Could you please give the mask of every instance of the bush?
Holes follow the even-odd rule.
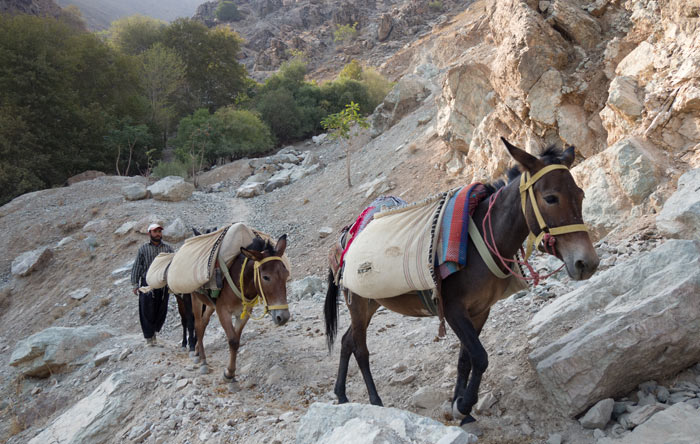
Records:
[[[361,81],[362,77],[363,69],[359,62],[355,59],[354,59],[344,67],[339,74],[338,78],[345,79],[349,79]]]
[[[240,12],[234,2],[230,1],[221,1],[218,5],[215,14],[216,18],[222,21],[237,21],[242,18]]]
[[[336,29],[334,32],[334,42],[341,42],[346,44],[352,40],[356,37],[358,32],[356,28],[358,23],[356,22],[352,25],[347,24],[345,25],[336,25]]]
[[[434,0],[436,1],[431,1],[428,3],[429,9],[433,10],[431,11],[439,12],[443,10],[443,5],[441,1],[439,0]]]
[[[187,179],[189,169],[187,164],[178,159],[173,160],[165,162],[161,160],[153,169],[152,174],[156,178],[161,179],[168,176],[179,176]]]
[[[366,86],[369,97],[369,101],[371,109],[374,110],[386,97],[395,84],[385,78],[375,70],[371,68],[367,69],[363,69],[361,78],[361,82]]]

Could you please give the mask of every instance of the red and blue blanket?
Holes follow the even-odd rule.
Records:
[[[472,215],[477,206],[487,194],[487,189],[482,183],[474,183],[461,189],[453,195],[445,205],[444,213],[440,229],[440,234],[436,251],[436,260],[442,280],[465,266],[467,262],[468,222],[468,217]]]

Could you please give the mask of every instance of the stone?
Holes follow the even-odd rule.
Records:
[[[375,137],[391,127],[405,116],[417,108],[420,104],[430,93],[426,80],[421,77],[414,74],[408,74],[401,78],[387,95],[384,100],[375,110],[371,117],[372,129],[372,135]]]
[[[128,221],[121,225],[118,229],[114,231],[114,234],[121,236],[128,234],[136,225],[138,223],[134,221]]]
[[[492,392],[489,392],[479,398],[479,400],[475,406],[475,413],[484,413],[490,410],[498,401]]]
[[[561,30],[577,44],[587,50],[591,50],[602,40],[603,36],[601,28],[596,19],[581,8],[577,4],[563,1],[554,1],[548,8],[550,15],[547,20],[549,24]]]
[[[562,435],[558,434],[554,433],[556,434],[551,434],[546,442],[546,444],[562,444]]]
[[[319,163],[308,166],[298,166],[294,167],[291,171],[290,178],[290,183],[296,182],[301,179],[314,173],[320,169],[320,164]]]
[[[180,379],[175,383],[176,390],[180,390],[184,388],[188,385],[189,381],[188,379]]]
[[[662,210],[656,218],[656,225],[660,232],[668,237],[700,240],[700,194],[698,191],[700,188],[700,168],[696,168],[685,173],[678,179],[678,184],[677,189],[664,204]]]
[[[440,406],[443,401],[450,396],[443,391],[428,387],[420,387],[409,399],[409,404],[419,409],[430,410],[434,409]]]
[[[244,184],[237,189],[236,193],[236,197],[243,198],[251,198],[264,193],[264,187],[263,189],[264,184],[259,182],[254,182],[250,183]]]
[[[700,416],[695,408],[684,403],[680,403],[672,406],[665,410],[657,413],[631,432],[620,439],[614,439],[608,438],[598,441],[598,444],[654,444],[663,443],[686,444],[696,444],[698,440],[698,430],[700,430]]]
[[[530,110],[529,115],[530,119],[537,121],[546,125],[553,126],[556,122],[556,111],[560,104],[562,95],[561,90],[563,83],[560,72],[553,69],[546,71],[528,93],[527,100]]]
[[[147,189],[156,200],[175,202],[185,200],[189,198],[195,190],[194,185],[185,181],[182,177],[176,176],[167,176],[147,188]]]
[[[413,373],[406,373],[400,376],[395,376],[391,378],[391,380],[390,385],[399,386],[405,386],[411,383],[416,380],[416,375]]]
[[[93,363],[96,367],[110,360],[117,352],[117,350],[107,350],[96,355],[94,359],[93,358]]]
[[[40,433],[30,440],[27,444],[43,444],[49,442],[59,444],[101,442],[107,442],[113,439],[122,429],[124,425],[122,421],[131,411],[139,394],[139,390],[129,390],[128,377],[121,371],[110,376],[103,382],[89,395],[79,401],[45,427]]]
[[[23,375],[28,376],[44,378],[53,373],[59,373],[88,362],[84,357],[94,346],[113,335],[111,331],[103,326],[84,326],[80,327],[50,327],[23,340],[18,342],[10,358],[10,365],[16,367]]]
[[[623,114],[628,118],[634,120],[641,116],[643,107],[637,95],[637,83],[635,78],[624,76],[619,76],[614,78],[610,85],[607,105],[619,112]]]
[[[118,361],[122,361],[128,357],[132,352],[132,350],[128,348],[127,348],[123,350],[122,350],[117,359]]]
[[[670,240],[652,250],[639,254],[614,267],[596,274],[587,282],[568,294],[559,297],[539,311],[528,324],[532,351],[529,357],[544,388],[567,415],[575,416],[600,399],[633,390],[637,385],[652,378],[657,380],[673,375],[700,360],[700,343],[691,339],[700,335],[700,284],[700,241]]]
[[[611,165],[611,170],[617,177],[622,190],[633,203],[639,204],[656,189],[659,182],[657,178],[653,160],[644,149],[642,145],[634,138],[630,138],[619,141],[607,150]]]
[[[101,233],[105,231],[109,228],[109,221],[105,219],[98,219],[96,220],[92,220],[88,222],[83,226],[82,231],[89,233]]]
[[[639,45],[626,56],[617,66],[615,72],[618,75],[633,77],[639,80],[643,80],[652,74],[654,70],[655,47],[647,41],[642,41]]]
[[[189,236],[192,233],[182,219],[178,217],[174,221],[169,224],[165,226],[162,233],[164,240],[172,242],[178,242],[183,240]]]
[[[364,193],[365,198],[375,197],[385,193],[393,189],[395,185],[391,182],[389,180],[386,176],[382,174],[375,179],[360,185],[358,188],[358,192]]]
[[[277,385],[281,383],[285,379],[286,375],[285,369],[278,365],[274,365],[269,369],[267,371],[266,385]]]
[[[60,248],[66,245],[74,240],[73,237],[69,236],[63,238],[56,244],[56,248]]]
[[[627,418],[628,423],[635,427],[644,423],[655,414],[660,411],[666,407],[655,403],[654,405],[646,405],[638,408],[631,412]]]
[[[316,136],[312,136],[312,142],[317,145],[321,144],[327,140],[328,134],[326,133],[324,133]]]
[[[576,147],[578,151],[582,153],[584,157],[589,157],[597,153],[598,149],[595,137],[588,125],[588,117],[586,112],[581,106],[569,104],[565,104],[558,108],[556,114],[559,136],[567,145],[571,145]]]
[[[264,186],[265,191],[269,192],[286,185],[290,183],[291,170],[281,170],[275,174],[268,180],[266,182]]]
[[[90,292],[90,288],[80,288],[69,293],[69,297],[72,299],[77,300],[81,300],[85,298]]]
[[[333,228],[329,227],[323,227],[319,229],[319,236],[320,238],[324,238],[328,236],[333,234],[334,232]]]
[[[296,438],[296,444],[350,444],[373,443],[402,444],[465,444],[478,442],[476,436],[468,434],[458,427],[446,426],[435,420],[395,408],[387,408],[364,404],[351,403],[340,405],[335,405],[317,402],[311,405],[306,414],[300,420]]]
[[[99,243],[97,239],[94,235],[90,235],[83,240],[84,245],[91,251],[94,251],[99,245]]]
[[[314,275],[310,275],[296,281],[292,281],[289,285],[289,296],[295,300],[299,300],[311,298],[318,294],[323,294],[325,291],[325,287],[324,280],[319,277]]]
[[[606,398],[608,399],[601,400],[588,410],[586,414],[579,420],[580,424],[585,428],[590,429],[603,429],[611,419],[614,404],[614,400],[611,398]]]
[[[124,196],[126,200],[132,201],[144,199],[148,196],[148,192],[145,185],[140,183],[135,183],[122,187],[121,192]]]
[[[106,176],[105,172],[94,170],[88,170],[71,177],[66,180],[66,185],[70,186],[76,183],[92,180],[97,178]]]
[[[13,260],[11,267],[11,273],[16,276],[26,276],[45,264],[53,257],[53,250],[49,247],[44,246],[34,250],[28,251],[23,253]]]
[[[377,40],[381,42],[385,41],[389,36],[393,28],[393,21],[391,15],[384,13],[380,19],[377,29]]]

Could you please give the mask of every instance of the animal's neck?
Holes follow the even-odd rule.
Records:
[[[482,233],[486,242],[492,244],[489,227],[492,227],[496,246],[500,255],[506,258],[512,258],[525,240],[529,232],[525,218],[521,208],[521,204],[518,180],[512,180],[500,193],[494,204],[490,214],[490,220],[486,224],[486,233]],[[475,215],[475,220],[481,232],[483,219],[489,207],[489,199],[485,199],[477,208]]]

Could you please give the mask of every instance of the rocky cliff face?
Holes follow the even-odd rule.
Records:
[[[42,16],[50,16],[57,17],[60,12],[60,7],[52,0],[3,0],[0,4],[0,13],[15,13],[28,14]]]

